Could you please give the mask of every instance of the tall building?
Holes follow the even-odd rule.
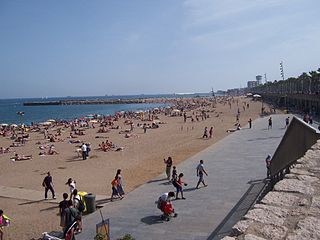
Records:
[[[258,82],[256,81],[248,81],[247,84],[247,88],[253,88],[257,86],[258,86]]]
[[[257,75],[256,78],[257,84],[260,85],[262,84],[262,78],[264,78],[260,75]]]

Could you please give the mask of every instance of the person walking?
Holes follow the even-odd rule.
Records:
[[[288,116],[285,121],[285,128],[287,128],[289,124],[290,120],[290,118]]]
[[[187,186],[187,183],[183,182],[182,177],[183,179],[184,174],[182,173],[180,173],[178,177],[178,180],[173,182],[172,184],[176,187],[176,198],[177,200],[180,199],[178,196],[179,192],[181,193],[181,199],[186,199],[183,194],[183,185],[186,186]]]
[[[171,173],[171,169],[173,162],[172,158],[169,156],[167,160],[165,159],[164,158],[164,162],[166,165],[166,171],[167,179],[170,180]]]
[[[55,199],[56,199],[55,195],[54,186],[51,174],[49,173],[51,172],[47,172],[47,176],[44,179],[42,184],[45,189],[45,199],[48,199],[47,196],[48,198],[47,194],[49,190],[50,190],[52,194],[52,198]]]
[[[64,231],[66,226],[65,219],[65,211],[64,211],[67,207],[68,209],[68,195],[67,193],[63,193],[63,200],[59,203],[59,207],[60,223],[61,228],[62,226],[63,231]]]
[[[116,174],[115,179],[117,179],[117,190],[120,196],[121,198],[122,196],[122,199],[125,194],[122,183],[121,169],[118,169]]]
[[[77,232],[80,233],[82,232],[82,214],[85,210],[85,206],[83,202],[83,200],[79,194],[77,189],[74,189],[73,194],[73,203],[75,210],[76,208],[78,212],[77,223],[78,227],[77,228]]]
[[[87,143],[86,146],[87,147],[86,152],[86,158],[89,158],[89,154],[91,150],[91,144],[89,143]]]
[[[87,146],[84,142],[81,147],[82,152],[82,156],[83,160],[86,160],[87,158]]]
[[[72,200],[69,200],[67,205],[69,206],[64,210],[65,220],[65,224],[66,226],[64,231],[64,235],[65,239],[67,234],[72,237],[70,239],[74,240],[75,239],[74,234],[76,227],[77,229],[77,225],[76,223],[79,217],[79,213],[77,209],[73,207],[73,203]],[[69,232],[68,230],[71,228],[71,229]]]
[[[76,188],[76,181],[71,178],[69,178],[67,182],[65,184],[69,186],[70,195],[70,199],[72,199],[73,193],[73,192]]]
[[[213,127],[211,127],[209,131],[209,138],[212,138],[213,134]]]
[[[250,130],[252,127],[252,119],[250,117],[248,121],[249,125]]]
[[[207,127],[205,127],[204,132],[202,138],[208,138],[208,131]]]
[[[265,159],[267,171],[267,178],[270,178],[271,176],[271,155],[268,154],[267,158]]]
[[[118,179],[116,178],[114,178],[111,183],[112,187],[112,194],[110,200],[112,202],[114,198],[115,197],[120,198],[120,200],[124,197],[121,197],[119,193],[117,188],[118,186]]]
[[[207,174],[205,175],[208,176],[207,172],[205,171],[203,163],[205,162],[202,160],[200,160],[200,162],[197,167],[196,169],[197,173],[197,175],[199,178],[196,188],[197,189],[199,189],[199,186],[201,182],[204,186],[205,187],[207,186],[204,181],[203,174]]]
[[[272,118],[271,116],[268,120],[268,130],[271,129],[272,129]]]

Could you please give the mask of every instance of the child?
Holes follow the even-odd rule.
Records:
[[[4,227],[9,225],[10,221],[8,217],[7,217],[3,214],[3,210],[0,209],[0,240],[3,240],[3,235],[4,235],[3,231],[4,229],[3,230]]]
[[[171,183],[172,181],[172,183],[176,181],[177,181],[178,177],[177,173],[176,166],[173,166],[172,175]]]
[[[178,180],[172,184],[176,187],[176,199],[180,199],[178,196],[179,192],[181,193],[181,199],[187,199],[183,196],[183,185],[186,186],[187,186],[187,183],[185,183],[182,181],[182,177],[185,175],[182,173],[180,173],[178,177]]]

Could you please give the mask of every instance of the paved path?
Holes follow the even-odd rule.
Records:
[[[274,153],[285,131],[284,128],[286,115],[273,115],[274,129],[267,130],[268,118],[260,118],[254,121],[252,129],[245,129],[233,133],[222,140],[183,162],[177,166],[178,172],[183,172],[189,185],[185,188],[185,200],[174,201],[174,206],[179,216],[169,222],[161,222],[160,217],[160,212],[156,207],[155,202],[162,193],[174,190],[173,186],[165,183],[164,174],[129,193],[124,200],[106,204],[102,211],[105,218],[110,218],[110,225],[111,239],[116,239],[129,232],[136,240],[147,239],[173,239],[177,240],[206,239],[210,235],[250,186],[247,181],[260,179],[266,177],[265,160],[266,155]],[[101,221],[100,212],[84,217],[84,231],[77,236],[77,240],[85,240],[92,239],[95,234],[95,224]],[[205,167],[209,175],[205,179],[209,186],[196,190],[194,188],[197,182],[196,171],[195,169],[200,159],[204,160]]]

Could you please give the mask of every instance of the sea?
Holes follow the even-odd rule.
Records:
[[[29,125],[32,123],[36,123],[43,122],[49,119],[62,120],[71,120],[77,118],[83,117],[90,114],[113,115],[117,112],[122,111],[136,111],[152,109],[152,108],[169,106],[171,103],[155,103],[133,104],[104,104],[82,105],[60,105],[38,106],[23,106],[23,102],[44,102],[48,101],[71,100],[117,99],[126,99],[149,98],[168,98],[208,96],[210,94],[160,94],[156,95],[139,95],[103,96],[81,97],[71,97],[49,98],[28,98],[6,99],[0,99],[0,124],[22,124]],[[17,112],[24,112],[24,115],[18,115]]]

